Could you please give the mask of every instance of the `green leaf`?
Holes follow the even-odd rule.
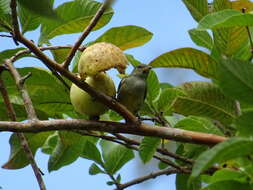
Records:
[[[87,140],[85,143],[82,154],[80,155],[83,157],[87,159],[95,161],[97,163],[102,165],[103,164],[101,155],[98,149],[95,145],[95,144]]]
[[[23,105],[19,105],[19,104],[12,103],[13,106],[16,113],[16,117],[17,121],[22,121],[27,119],[27,114],[25,109]],[[11,121],[7,112],[5,103],[3,101],[1,96],[0,98],[0,120],[3,121]],[[44,120],[48,119],[48,117],[47,113],[44,112],[36,109],[35,110],[39,119]]]
[[[51,50],[51,52],[53,55],[55,61],[60,64],[64,62],[69,54],[70,50],[70,48],[65,48],[67,49],[61,49]]]
[[[46,154],[52,154],[53,151],[57,144],[58,138],[58,133],[57,131],[53,133],[54,134],[49,135],[45,142],[41,148],[41,151]]]
[[[19,4],[18,5],[18,13],[20,21],[22,28],[22,33],[24,34],[26,32],[34,30],[38,28],[41,23],[41,19],[38,15],[31,12],[26,8]]]
[[[0,32],[10,32],[12,29],[12,24],[11,13],[10,4],[10,0],[0,0]]]
[[[187,186],[187,182],[190,176],[189,174],[177,174],[176,177],[176,189],[179,190],[199,190],[201,187],[201,182],[200,180],[196,180],[193,184],[192,183],[190,187]]]
[[[236,110],[235,108],[235,104],[234,100],[230,99],[231,98],[225,96],[217,86],[211,83],[207,82],[188,82],[190,83],[185,83],[179,88],[184,91],[186,95],[184,96],[179,96],[176,100],[172,106],[174,112],[184,115],[194,115],[198,116],[211,118],[219,121],[225,124],[231,123],[235,117]]]
[[[160,88],[163,90],[167,88],[172,88],[174,86],[168,83],[162,83],[164,82],[160,83]]]
[[[201,154],[197,159],[193,167],[192,172],[190,179],[190,181],[191,181],[197,178],[201,173],[202,172],[213,164],[216,163],[221,163],[226,161],[229,160],[240,157],[245,156],[253,152],[252,145],[253,147],[253,141],[249,139],[243,138],[231,138],[219,144]]]
[[[10,4],[11,0],[0,0],[0,15],[2,13],[6,14],[10,14],[11,13]]]
[[[135,67],[139,65],[140,64],[142,63],[133,57],[135,56],[129,54],[125,54],[128,60],[131,64],[131,65]]]
[[[26,86],[28,90],[30,96],[36,109],[45,112],[49,117],[54,118],[61,118],[63,113],[73,112],[73,107],[70,102],[69,91],[51,74],[46,70],[38,68],[26,67],[28,68],[22,68],[18,69],[19,73],[23,76],[27,75],[30,71],[33,75],[26,80]],[[11,96],[15,97],[19,96],[19,92],[16,89],[16,85],[9,73],[3,73],[3,78],[8,91]]]
[[[2,168],[7,169],[18,169],[22,168],[26,166],[30,163],[28,159],[27,158],[26,154],[23,149],[23,148],[20,143],[20,141],[17,135],[18,134],[12,134],[9,141],[11,150],[10,156],[8,160],[2,167]],[[42,146],[47,138],[52,132],[40,132],[42,133],[29,134],[25,134],[26,139],[33,154],[34,156],[38,148]]]
[[[253,98],[252,100],[253,92],[253,67],[252,63],[233,60],[229,60],[221,63],[219,67],[218,74],[218,84],[225,94],[231,97],[240,101],[242,101],[249,104],[253,104]]]
[[[142,163],[146,163],[148,162],[152,159],[155,152],[161,141],[161,139],[160,138],[148,137],[144,137],[142,140],[142,141],[140,145],[139,151],[139,155],[141,159],[144,162]]]
[[[35,14],[39,15],[43,17],[49,18],[53,18],[56,19],[57,17],[57,15],[53,9],[53,5],[51,0],[32,0],[34,1],[26,0],[17,0],[20,4],[22,6],[26,8],[31,12]]]
[[[72,69],[72,72],[77,73],[78,71],[78,66],[79,60],[81,56],[82,52],[78,51],[77,51],[74,57],[71,65]]]
[[[236,181],[228,180],[229,181],[224,181],[213,183],[212,184],[207,186],[207,187],[200,189],[203,190],[215,190],[219,189],[226,190],[236,190],[240,189],[247,190],[252,190],[251,186],[248,184],[246,184],[240,183]]]
[[[184,3],[190,12],[193,18],[197,21],[198,21],[207,14],[208,14],[208,1],[206,0],[183,0]]]
[[[10,14],[6,14],[0,13],[0,32],[11,32],[12,30],[12,25],[11,16]]]
[[[239,136],[249,137],[253,136],[253,111],[249,111],[247,112],[243,112],[243,114],[238,118],[237,119],[235,123],[236,123],[238,130]]]
[[[226,181],[230,180],[237,181],[243,183],[247,182],[247,176],[245,174],[238,170],[238,171],[230,169],[225,169],[227,168],[216,171],[213,175],[210,180],[211,183],[213,183],[221,181]]]
[[[144,28],[138,26],[130,25],[126,25],[128,26],[115,27],[110,29],[103,34],[97,39],[96,38],[95,42],[108,42],[113,44],[124,50],[140,46],[144,44],[150,40],[152,38],[153,34]]]
[[[196,45],[204,47],[208,49],[212,49],[213,45],[213,41],[211,37],[207,31],[201,31],[194,29],[192,29],[188,31],[189,34],[192,40]]]
[[[180,128],[186,130],[201,132],[206,133],[214,134],[222,136],[224,135],[211,121],[205,118],[198,117],[194,116],[189,116],[177,122],[175,126],[176,128]]]
[[[248,36],[247,31],[245,27],[231,27],[233,28],[228,28],[216,29],[213,31],[214,41],[215,44],[218,50],[223,54],[228,56],[232,56],[239,51],[245,46],[249,49],[250,49],[248,42]]]
[[[95,175],[101,173],[105,173],[102,169],[98,168],[100,167],[98,166],[94,163],[90,166],[89,170],[89,174],[91,175]]]
[[[147,80],[147,98],[150,103],[152,103],[160,93],[160,87],[158,78],[155,72],[156,71],[151,70],[149,73]]]
[[[202,30],[213,29],[229,27],[242,26],[252,26],[253,24],[253,15],[248,13],[243,13],[239,11],[230,9],[226,9],[226,10],[219,11],[211,14],[206,15],[202,20],[201,19],[197,28],[198,30]]]
[[[52,170],[57,170],[66,165],[68,165],[75,161],[81,154],[85,143],[85,139],[81,136],[75,133],[66,131],[60,131],[59,133],[59,137],[56,145],[49,159],[48,164],[48,168],[49,172],[54,171]]]
[[[153,67],[171,67],[188,68],[192,69],[196,72],[206,77],[210,77],[215,78],[216,74],[217,67],[217,63],[207,54],[199,50],[191,48],[181,48],[163,54],[151,61],[150,65]]]
[[[14,49],[7,49],[1,52],[0,53],[0,62],[1,64],[5,61],[4,60],[9,58],[13,56],[18,52],[22,50],[25,50],[25,48],[18,48]],[[25,54],[19,57],[20,58],[25,56],[29,56],[31,54]]]
[[[112,181],[107,181],[106,184],[110,186],[114,185],[115,183]]]
[[[56,36],[66,34],[76,33],[81,32],[87,27],[89,23],[94,16],[101,5],[102,4],[95,1],[89,0],[77,0],[75,1],[67,2],[63,4],[56,8],[56,11],[57,15],[61,18],[60,22],[59,20],[45,20],[42,25],[41,32],[40,41],[39,39],[40,44],[44,43],[50,39],[51,39]],[[106,10],[103,15],[100,19],[96,26],[93,30],[96,30],[102,27],[107,24],[110,20],[113,14],[113,10],[111,9]]]
[[[246,28],[247,27],[242,27],[234,26],[236,27],[222,28],[214,29],[213,31],[213,35],[215,46],[215,47],[219,52],[221,55],[225,55],[229,57],[232,57],[245,60],[249,60],[250,56],[251,56],[249,40],[248,34]],[[215,11],[218,11],[231,8],[231,2],[227,0],[215,0],[214,3],[214,7]]]
[[[112,143],[111,142],[101,141],[100,145],[101,145],[103,156],[104,164],[104,168],[106,172],[112,175],[114,174],[123,166],[129,161],[134,158],[134,154],[132,150],[129,149],[124,147],[124,146]]]
[[[156,107],[159,112],[165,112],[171,109],[171,106],[174,101],[177,97],[181,95],[182,97],[184,94],[185,93],[181,90],[177,88],[166,88],[162,90],[158,100],[156,103],[157,105]]]

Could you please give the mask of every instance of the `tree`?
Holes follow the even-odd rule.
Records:
[[[192,40],[198,45],[206,49],[206,52],[191,48],[181,48],[162,54],[149,63],[153,68],[168,67],[188,68],[211,80],[211,82],[188,82],[178,86],[159,82],[155,69],[148,76],[148,92],[145,104],[140,111],[143,122],[140,124],[135,116],[111,97],[95,90],[76,76],[78,61],[81,53],[88,45],[98,42],[110,42],[123,50],[143,45],[151,39],[153,34],[144,28],[132,25],[112,28],[96,39],[85,45],[81,45],[83,41],[92,31],[102,27],[108,23],[113,15],[113,11],[110,7],[112,1],[106,0],[103,4],[90,0],[77,0],[65,3],[53,10],[53,1],[0,0],[0,27],[1,37],[13,38],[14,45],[22,44],[25,48],[14,48],[0,52],[0,90],[1,94],[0,105],[0,131],[9,131],[14,132],[10,139],[11,153],[10,158],[2,167],[8,169],[19,169],[31,164],[41,190],[46,189],[41,172],[33,156],[39,148],[46,154],[50,155],[48,166],[49,171],[57,170],[72,163],[80,157],[94,161],[89,170],[90,175],[104,174],[109,176],[111,180],[106,183],[118,189],[123,189],[161,175],[177,174],[176,181],[177,189],[233,189],[237,188],[252,189],[252,121],[252,79],[253,67],[251,63],[253,48],[251,33],[253,3],[247,0],[215,0],[210,4],[205,0],[183,0],[193,17],[198,23],[198,27],[188,31]],[[85,116],[75,112],[69,98],[69,87],[72,82],[111,109],[101,116],[99,121],[90,120]],[[142,161],[146,163],[153,159],[160,160],[159,170],[123,184],[118,170],[134,158],[137,151]],[[76,43],[72,45],[53,46],[50,41],[53,37],[76,32],[82,32]],[[18,68],[14,67],[15,61],[29,56],[37,58],[48,68],[47,70],[30,67]],[[38,45],[25,37],[26,32],[36,30],[40,25],[41,29]],[[168,140],[176,142],[176,151],[171,152],[164,147]],[[132,55],[127,55],[128,61],[135,66],[141,63]],[[143,137],[139,142],[125,134],[139,135]],[[50,51],[53,56],[48,56],[44,51]],[[131,122],[125,123],[124,119]]]

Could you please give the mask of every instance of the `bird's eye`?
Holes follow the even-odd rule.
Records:
[[[141,64],[142,65],[138,65],[137,67],[138,69],[142,68],[146,67],[145,66]]]

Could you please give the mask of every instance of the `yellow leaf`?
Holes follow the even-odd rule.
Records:
[[[245,9],[245,12],[249,12],[253,10],[253,3],[249,0],[234,0],[236,1],[232,1],[231,4],[232,9],[233,9],[241,11],[244,9]]]

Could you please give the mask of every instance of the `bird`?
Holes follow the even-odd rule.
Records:
[[[131,74],[123,78],[120,83],[118,87],[117,94],[117,101],[122,104],[130,111],[136,116],[139,117],[138,112],[141,108],[141,107],[144,103],[147,93],[147,80],[149,72],[152,67],[148,65],[144,64],[139,64],[139,65],[135,67]]]

